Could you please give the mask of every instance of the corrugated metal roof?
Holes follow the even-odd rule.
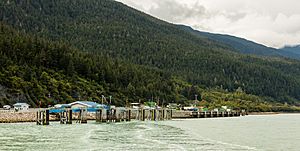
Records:
[[[85,101],[75,101],[77,102],[73,102],[69,104],[71,106],[76,104],[80,104],[86,106],[90,108],[102,107],[106,106],[106,105],[95,103],[97,102]]]
[[[29,104],[25,103],[17,103],[12,106],[21,106],[19,105],[24,106],[31,106]]]

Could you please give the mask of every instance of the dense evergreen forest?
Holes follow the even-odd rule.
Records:
[[[25,36],[7,26],[0,24],[0,50],[1,64],[0,80],[1,84],[12,89],[14,94],[26,94],[26,99],[32,101],[31,104],[36,104],[41,100],[47,101],[44,104],[65,103],[78,99],[91,100],[101,100],[101,95],[107,96],[112,95],[117,98],[114,103],[118,105],[123,104],[126,99],[136,100],[144,98],[152,98],[152,96],[159,96],[166,100],[175,100],[175,88],[170,75],[162,72],[159,70],[131,64],[116,60],[108,59],[102,56],[85,53],[79,51],[71,48],[65,44],[59,43],[52,43],[48,41],[27,35]]]
[[[100,95],[114,95],[116,104],[125,104],[127,100],[136,100],[159,99],[163,102],[182,102],[193,99],[194,95],[209,94],[211,90],[237,99],[225,99],[232,103],[240,100],[238,104],[258,106],[266,101],[271,102],[287,102],[291,104],[299,104],[300,96],[300,62],[281,58],[259,57],[234,53],[230,47],[192,34],[175,25],[164,22],[142,13],[117,2],[109,0],[23,0],[4,0],[0,2],[1,36],[1,65],[0,84],[12,94],[23,94],[26,99],[36,105],[39,99],[43,99],[44,104],[51,103],[72,101],[77,99],[98,100]],[[215,101],[224,99],[224,95],[209,96],[206,100]],[[270,110],[270,106],[258,110]],[[247,96],[245,101],[242,96]]]

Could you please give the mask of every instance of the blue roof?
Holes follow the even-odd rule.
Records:
[[[66,111],[65,109],[51,109],[50,108],[49,113],[60,113]],[[87,112],[95,112],[101,109],[97,108],[87,108]],[[80,109],[72,109],[72,112],[75,113],[76,113],[80,112]],[[106,107],[105,109],[107,109]]]

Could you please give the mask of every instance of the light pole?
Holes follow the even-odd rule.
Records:
[[[110,102],[110,106],[111,104],[111,102],[112,96],[109,96]]]
[[[196,102],[198,101],[197,97],[199,96],[196,94],[195,95],[195,100],[194,104],[196,107]]]

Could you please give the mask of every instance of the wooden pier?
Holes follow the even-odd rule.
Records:
[[[137,109],[139,110],[134,110],[135,114],[135,118],[136,120],[147,121],[154,121],[171,120],[172,118],[172,110],[170,109],[147,109],[149,110],[143,109]]]
[[[128,122],[134,119],[134,120],[147,121],[154,121],[171,120],[172,118],[172,110],[170,109],[146,109],[140,108],[142,109],[120,108],[115,108],[113,109],[94,109],[93,112],[95,115],[95,119],[97,123],[109,123],[124,122]],[[58,117],[60,122],[60,124],[72,124],[73,120],[75,120],[77,124],[78,123],[84,124],[88,122],[87,114],[89,113],[88,109],[84,108],[82,109],[76,110],[76,114],[71,108],[66,108],[55,113]],[[37,125],[49,125],[49,115],[54,113],[47,109],[44,109],[46,110],[41,110],[37,111],[36,117]]]
[[[246,112],[240,112],[236,111],[232,112],[217,112],[213,111],[209,112],[198,112],[194,111],[196,112],[192,112],[192,117],[195,118],[210,118],[225,117],[234,117],[245,116],[246,114]]]
[[[58,118],[61,124],[72,124],[73,121],[76,121],[76,123],[84,124],[88,122],[88,114],[93,114],[93,119],[89,118],[91,120],[96,120],[96,123],[111,123],[124,122],[128,122],[132,120],[145,121],[159,121],[170,120],[174,118],[208,118],[231,117],[236,117],[243,116],[247,115],[247,112],[234,111],[228,112],[227,111],[221,112],[214,111],[202,112],[196,111],[192,112],[182,111],[177,111],[170,109],[163,108],[155,109],[146,109],[142,108],[136,109],[128,108],[96,109],[90,110],[86,108],[78,109],[65,108],[65,109],[58,111],[60,112],[55,112],[50,109],[41,110],[37,111],[36,117],[36,121],[37,125],[49,125],[49,118],[50,114],[55,114]]]

